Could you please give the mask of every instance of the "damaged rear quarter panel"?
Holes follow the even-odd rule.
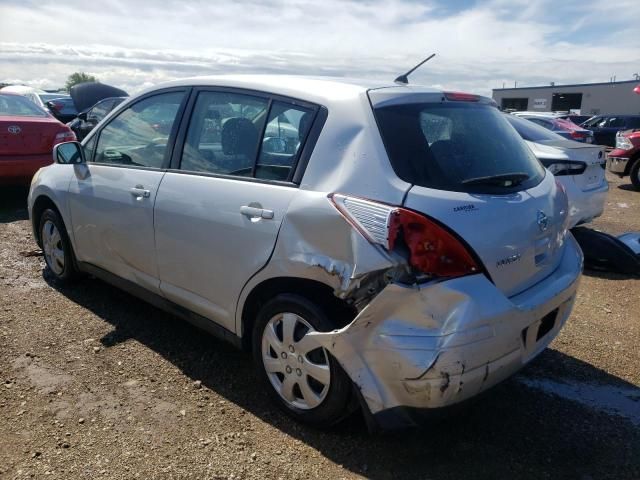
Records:
[[[334,100],[328,107],[328,116],[303,177],[301,185],[289,206],[278,235],[277,241],[268,264],[248,281],[241,293],[236,311],[236,332],[242,336],[242,314],[245,301],[253,289],[264,281],[280,277],[299,278],[315,280],[331,287],[337,297],[348,300],[354,295],[361,298],[370,285],[376,284],[375,289],[381,289],[380,282],[385,273],[403,264],[403,260],[389,255],[380,248],[372,245],[341,216],[328,198],[329,193],[342,193],[400,206],[410,185],[397,177],[390,165],[366,92]]]

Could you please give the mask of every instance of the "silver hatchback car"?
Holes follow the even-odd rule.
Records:
[[[29,211],[36,239],[43,248],[49,274],[66,281],[84,272],[106,280],[243,348],[252,351],[262,379],[277,403],[295,419],[319,426],[333,425],[360,407],[371,425],[389,428],[415,424],[423,412],[459,403],[506,379],[541,352],[559,332],[571,312],[582,267],[582,253],[567,228],[567,197],[488,98],[409,85],[360,83],[301,77],[267,76],[219,76],[166,83],[127,100],[100,123],[82,143],[63,143],[54,150],[55,164],[40,170],[34,177],[29,196]]]

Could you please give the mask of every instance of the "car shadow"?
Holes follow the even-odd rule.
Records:
[[[303,441],[329,459],[354,473],[375,479],[408,478],[448,479],[455,478],[622,478],[630,469],[640,473],[640,429],[629,421],[611,416],[525,385],[519,380],[523,375],[583,379],[637,388],[587,363],[549,348],[519,375],[499,385],[453,415],[414,430],[374,435],[370,435],[361,416],[356,415],[332,431],[321,431],[296,423],[276,409],[259,381],[250,356],[178,319],[96,279],[85,278],[71,286],[60,284],[45,273],[44,278],[53,288],[113,326],[113,330],[100,340],[106,349],[133,339],[151,349],[180,369],[185,375],[287,434]]]
[[[28,219],[27,200],[29,189],[26,187],[17,187],[0,185],[0,223],[8,223]]]
[[[634,185],[630,183],[628,184],[621,184],[616,187],[620,189],[622,189],[621,190],[637,192],[638,190],[633,186]]]
[[[640,274],[636,275],[630,274],[626,274],[608,271],[604,270],[600,270],[585,268],[582,273],[586,276],[603,279],[616,281],[623,280],[635,279],[640,277]]]

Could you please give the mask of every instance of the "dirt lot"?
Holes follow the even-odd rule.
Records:
[[[586,271],[575,310],[565,329],[548,350],[514,379],[507,380],[454,418],[401,434],[369,436],[361,418],[354,418],[337,430],[323,433],[298,425],[274,410],[258,384],[249,357],[138,300],[99,281],[87,278],[71,289],[54,283],[43,271],[43,257],[20,255],[35,250],[24,203],[26,191],[0,188],[0,478],[50,478],[73,479],[110,478],[198,478],[410,478],[449,479],[472,478],[570,478],[583,480],[606,478],[640,478],[640,280]],[[640,229],[640,193],[629,190],[628,181],[610,177],[611,187],[606,213],[594,225],[613,234]]]

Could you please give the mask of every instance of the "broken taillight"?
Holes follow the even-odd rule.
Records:
[[[423,215],[403,208],[397,208],[392,212],[389,227],[389,249],[392,250],[401,238],[408,248],[410,253],[409,263],[413,267],[423,273],[440,277],[456,277],[476,273],[480,270],[465,245],[441,226]]]
[[[422,214],[404,208],[379,203],[364,199],[335,194],[330,197],[342,216],[371,242],[378,244],[390,251],[401,245],[405,246],[408,253],[408,262],[410,266],[422,273],[430,276],[452,278],[480,272],[480,268],[467,247],[444,227]]]

